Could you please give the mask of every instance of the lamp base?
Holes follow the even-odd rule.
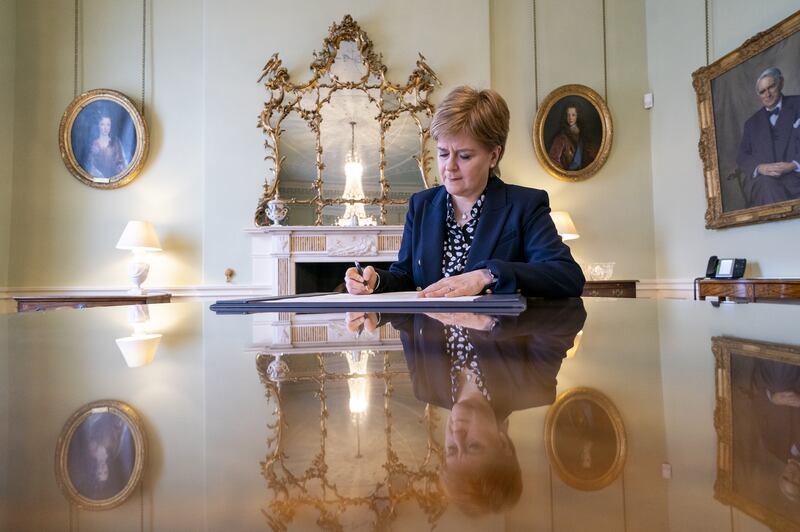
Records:
[[[135,286],[127,292],[132,295],[142,295],[146,294],[146,290],[142,289],[141,285],[147,278],[149,271],[149,263],[138,261],[132,261],[128,266],[128,275]]]

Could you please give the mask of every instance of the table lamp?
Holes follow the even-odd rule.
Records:
[[[116,249],[131,250],[134,256],[128,267],[128,273],[134,285],[128,293],[136,295],[142,295],[146,293],[141,287],[142,283],[146,280],[149,270],[149,265],[144,259],[145,252],[161,251],[161,245],[152,224],[144,221],[129,221],[116,245]]]
[[[579,238],[575,225],[567,211],[554,211],[550,213],[556,227],[558,233],[562,238],[565,241]]]

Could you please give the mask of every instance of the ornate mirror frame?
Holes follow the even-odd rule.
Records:
[[[320,52],[315,52],[310,68],[313,74],[309,81],[296,84],[289,80],[289,74],[276,53],[271,56],[262,70],[258,82],[263,82],[268,95],[257,123],[265,135],[266,160],[271,163],[272,179],[266,178],[254,218],[255,226],[267,226],[271,218],[278,226],[285,213],[285,205],[311,205],[315,207],[316,218],[314,225],[322,225],[322,211],[325,206],[357,203],[380,206],[380,224],[386,224],[386,205],[405,204],[406,200],[389,198],[390,187],[385,175],[385,134],[394,121],[406,113],[413,119],[419,131],[419,153],[414,158],[418,163],[423,185],[426,189],[432,184],[428,176],[431,158],[426,144],[430,136],[427,125],[422,120],[433,116],[433,106],[428,100],[430,93],[440,82],[421,54],[406,84],[395,84],[385,79],[387,68],[382,62],[381,55],[373,52],[373,43],[349,14],[338,24],[332,24]],[[322,110],[336,92],[341,90],[362,91],[379,110],[375,118],[379,126],[380,137],[378,145],[380,196],[356,201],[339,198],[326,198],[323,194],[323,148],[320,138],[322,119]],[[294,113],[306,122],[315,137],[316,179],[312,182],[314,197],[309,199],[279,198],[282,166],[286,158],[281,149],[282,122]],[[347,41],[354,42],[367,72],[358,81],[340,81],[331,71],[341,44]],[[387,107],[385,100],[388,96],[395,104]]]

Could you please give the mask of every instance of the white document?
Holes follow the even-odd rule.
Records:
[[[423,298],[418,296],[419,292],[415,291],[406,291],[402,292],[389,292],[376,294],[362,295],[352,295],[347,293],[339,294],[333,294],[318,296],[296,297],[291,297],[292,301],[300,303],[372,303],[374,302],[383,303],[414,302],[424,306],[427,302],[434,303],[438,303],[443,301],[458,302],[470,302],[482,297],[478,295],[468,296],[440,297]]]

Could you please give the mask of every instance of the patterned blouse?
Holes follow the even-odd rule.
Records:
[[[451,399],[454,404],[460,390],[459,375],[464,371],[468,383],[474,375],[476,385],[481,393],[487,400],[491,402],[491,395],[486,387],[479,363],[478,355],[469,339],[468,329],[461,326],[445,325],[445,347],[451,363],[450,371],[451,383]]]
[[[473,206],[470,212],[471,219],[462,226],[457,223],[451,197],[449,194],[447,203],[446,236],[444,244],[442,266],[442,272],[445,277],[456,275],[463,273],[485,197],[485,190]],[[451,362],[451,399],[455,404],[459,389],[459,376],[462,372],[466,372],[466,378],[469,382],[474,375],[475,383],[482,394],[487,400],[491,400],[490,395],[484,384],[484,379],[478,361],[478,356],[470,342],[467,328],[459,326],[447,325],[444,330],[445,334],[445,348]]]
[[[442,273],[446,277],[463,273],[478,221],[485,198],[485,191],[473,206],[470,212],[471,219],[462,226],[459,226],[455,218],[455,213],[450,194],[448,194],[447,203],[446,234],[444,244],[442,264]]]

